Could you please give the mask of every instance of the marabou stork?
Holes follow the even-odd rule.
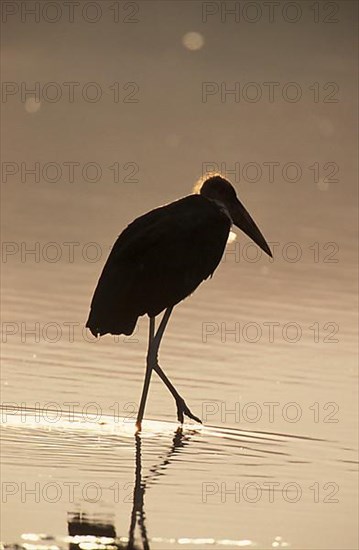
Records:
[[[184,415],[196,421],[201,422],[190,410],[158,364],[158,351],[162,337],[174,306],[194,292],[200,283],[212,275],[222,258],[232,223],[249,236],[263,251],[272,256],[270,248],[256,224],[239,200],[233,187],[227,180],[217,174],[205,180],[197,192],[153,210],[135,219],[117,238],[104,267],[93,296],[89,317],[86,325],[95,337],[109,333],[131,335],[139,317],[147,314],[149,318],[149,336],[146,372],[136,426],[140,432],[148,392],[152,369],[157,373],[170,391],[176,401],[178,421],[183,424]],[[164,314],[155,333],[155,319],[164,310]]]

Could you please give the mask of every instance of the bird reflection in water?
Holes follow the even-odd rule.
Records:
[[[135,550],[134,539],[136,523],[138,521],[142,542],[143,550],[149,550],[149,544],[145,522],[144,505],[144,494],[147,487],[158,477],[163,474],[163,470],[170,462],[172,456],[189,443],[189,436],[183,433],[182,427],[179,427],[175,432],[171,448],[158,464],[154,465],[150,470],[149,474],[142,479],[141,466],[141,445],[142,443],[140,434],[135,434],[136,448],[136,457],[135,484],[133,496],[133,505],[127,550]]]
[[[128,538],[122,537],[117,537],[115,528],[112,521],[106,520],[83,513],[68,513],[68,532],[71,537],[71,541],[69,545],[69,550],[111,550],[115,549],[132,550],[150,550],[150,542],[148,537],[144,507],[144,499],[145,491],[156,478],[163,474],[164,470],[171,462],[171,458],[189,443],[191,432],[184,434],[181,426],[175,432],[170,450],[160,460],[157,464],[153,465],[146,476],[142,476],[142,442],[140,433],[135,435],[135,481],[133,495],[133,501]],[[139,538],[141,545],[136,540],[136,528],[137,524],[139,529]]]

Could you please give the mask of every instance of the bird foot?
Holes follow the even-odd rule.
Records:
[[[178,420],[182,425],[184,422],[184,415],[197,422],[202,424],[202,421],[192,413],[186,404],[184,400],[185,399],[180,398],[177,402],[177,416]]]

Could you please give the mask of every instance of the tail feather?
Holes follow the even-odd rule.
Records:
[[[138,311],[131,292],[132,288],[131,278],[126,276],[117,270],[113,270],[105,268],[98,282],[92,301],[89,316],[86,325],[94,336],[101,336],[107,333],[119,335],[120,334],[130,335],[134,330],[140,313]]]
[[[135,328],[137,321],[138,317],[137,316],[124,320],[112,319],[107,315],[101,318],[99,315],[96,315],[95,310],[91,309],[88,320],[87,319],[86,327],[90,329],[91,333],[96,337],[104,335],[108,333],[112,334],[117,335],[123,334],[128,335],[132,334]]]

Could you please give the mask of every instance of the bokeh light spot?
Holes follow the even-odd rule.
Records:
[[[204,44],[204,38],[202,34],[198,32],[188,32],[183,36],[182,41],[183,45],[189,50],[194,51],[198,50],[202,48]]]

